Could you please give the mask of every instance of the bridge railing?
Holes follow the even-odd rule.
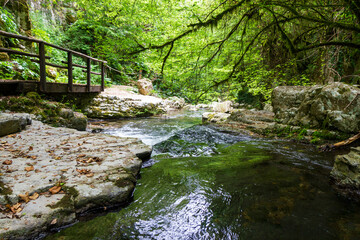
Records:
[[[94,58],[79,52],[64,48],[38,39],[27,37],[3,31],[0,30],[0,36],[2,36],[10,38],[14,38],[31,42],[38,43],[38,54],[28,53],[0,47],[0,52],[4,52],[10,54],[21,55],[40,59],[31,61],[38,63],[40,67],[40,77],[39,92],[46,92],[46,66],[50,66],[58,68],[67,69],[68,71],[68,92],[73,92],[73,67],[81,68],[85,69],[86,75],[87,76],[86,81],[86,91],[90,93],[91,87],[91,76],[92,74],[101,76],[101,91],[105,90],[104,89],[105,67],[108,62]],[[52,57],[46,56],[45,45],[62,51],[67,52],[67,61],[62,61],[66,66],[45,62]],[[73,55],[83,58],[86,62],[86,66],[78,65],[73,62]],[[99,73],[91,71],[91,61],[97,62],[100,64],[101,72]]]

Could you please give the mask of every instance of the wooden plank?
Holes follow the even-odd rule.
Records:
[[[23,52],[11,49],[3,48],[0,47],[0,52],[5,52],[11,54],[21,55],[30,57],[34,57],[39,58],[39,55]],[[47,56],[44,57],[47,59],[51,59],[51,57]]]
[[[15,34],[6,32],[4,31],[0,31],[0,35],[7,37],[21,39],[23,40],[39,43],[44,41],[36,39],[35,38],[31,38],[20,35]]]
[[[23,93],[32,91],[36,91],[38,89],[40,82],[36,81],[14,80],[0,80],[0,92],[3,92],[3,90],[12,89],[12,91],[16,91],[18,93]],[[53,83],[47,82],[46,85],[46,93],[67,93],[68,88],[68,84],[66,83]],[[88,93],[87,86],[88,85],[80,84],[73,84],[73,93]],[[98,93],[102,91],[100,86],[91,86],[89,92],[92,93]]]
[[[68,66],[68,91],[71,92],[73,91],[73,68],[72,53],[70,52],[68,52],[68,64],[67,62]]]
[[[87,90],[90,91],[91,83],[91,59],[89,58],[85,61],[87,61]]]
[[[76,56],[82,57],[86,59],[91,59],[92,61],[101,62],[107,63],[106,61],[94,58],[82,53],[78,52],[68,49],[55,45],[50,43],[44,42],[46,45],[63,51],[70,52],[74,55],[78,55]]]
[[[94,61],[99,62],[107,63],[106,61],[90,57],[85,54],[68,49],[62,47],[49,43],[45,42],[45,41],[33,38],[26,37],[24,36],[6,32],[0,30],[0,35],[7,37],[20,39],[24,40],[38,43],[42,43],[46,45],[63,51],[70,52],[71,52],[76,55],[85,58],[89,58]]]
[[[103,63],[101,63],[101,91],[104,91],[105,85],[105,64]]]
[[[101,75],[101,73],[95,72],[90,71],[91,74],[97,75]],[[87,70],[83,70],[82,72],[87,72]]]
[[[65,66],[59,65],[45,62],[46,65],[49,66],[55,67],[58,68],[66,69],[69,67]],[[38,60],[31,59],[30,61],[37,63],[41,64],[40,63],[40,61]]]
[[[86,69],[88,68],[85,66],[80,65],[73,63],[72,66],[75,67]],[[67,64],[69,63],[66,61],[61,61],[62,63]]]
[[[45,92],[46,90],[46,70],[45,53],[45,46],[43,42],[39,42],[39,48],[40,66],[40,83],[39,88],[40,92]]]

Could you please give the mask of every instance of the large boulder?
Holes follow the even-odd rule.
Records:
[[[232,115],[231,114],[218,112],[204,112],[202,116],[202,121],[204,122],[219,123],[223,123],[227,122],[228,118]]]
[[[341,195],[354,199],[360,200],[360,147],[355,147],[357,148],[352,148],[349,154],[337,156],[335,162],[334,166],[331,172],[331,177],[334,181],[336,188]]]
[[[28,114],[12,114],[0,113],[0,137],[19,132],[20,131],[24,129],[28,125],[30,125],[32,120]]]
[[[63,124],[67,127],[75,129],[80,131],[84,131],[86,130],[88,121],[86,116],[84,114],[77,112],[72,111],[71,109],[63,108],[59,110],[59,116],[64,119],[63,122]]]
[[[137,85],[139,90],[139,93],[143,95],[150,95],[154,89],[153,90],[153,85],[151,80],[146,78],[142,78],[144,79],[141,79],[137,81]]]
[[[273,109],[275,116],[281,123],[286,124],[295,116],[301,104],[304,99],[306,94],[310,87],[296,86],[279,86],[274,89],[272,93],[272,103]]]
[[[276,119],[285,124],[306,126],[312,128],[326,128],[348,133],[355,133],[360,131],[360,89],[343,83],[336,82],[332,84],[324,86],[304,87],[279,87],[273,90],[273,105]]]
[[[233,108],[232,107],[232,102],[230,101],[225,101],[223,102],[214,103],[213,106],[213,111],[215,112],[226,113],[230,113]]]

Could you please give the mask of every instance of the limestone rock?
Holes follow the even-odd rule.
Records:
[[[213,107],[213,111],[215,112],[226,113],[230,113],[232,109],[232,102],[230,101],[226,101],[224,102],[214,103]]]
[[[55,128],[34,120],[32,124],[18,136],[12,137],[8,136],[2,137],[0,144],[0,155],[6,155],[12,160],[11,171],[3,171],[0,177],[0,186],[2,194],[0,196],[0,205],[4,206],[8,204],[13,205],[20,201],[19,195],[28,192],[30,196],[37,192],[40,197],[27,203],[21,203],[21,211],[16,217],[12,218],[0,209],[0,239],[22,239],[26,235],[28,239],[36,238],[38,234],[53,227],[58,228],[76,221],[76,213],[81,213],[93,208],[100,208],[117,204],[123,204],[129,200],[135,187],[136,177],[142,167],[142,160],[147,160],[151,153],[151,148],[135,138],[125,138],[101,134],[94,134],[66,128]],[[49,189],[54,186],[61,186],[63,192],[50,194]],[[28,172],[25,168],[30,165],[34,167]],[[19,155],[19,151],[25,153]]]
[[[70,109],[62,108],[59,112],[59,116],[63,118],[64,120],[64,125],[67,127],[75,129],[81,131],[85,131],[88,123],[87,118],[84,114],[77,112],[75,112]]]
[[[335,161],[334,166],[330,174],[335,183],[336,188],[339,192],[341,194],[346,197],[359,200],[360,202],[360,147],[355,147],[357,148],[352,148],[349,154],[337,156]]]
[[[28,125],[30,125],[32,121],[29,115],[27,114],[10,114],[0,113],[0,137],[3,136],[18,132],[24,129]]]
[[[328,128],[347,133],[356,133],[360,131],[360,89],[343,83],[336,82],[332,84],[324,86],[304,87],[279,87],[273,90],[273,104],[275,116],[281,123],[293,125],[300,125],[315,128]]]
[[[153,90],[154,90],[153,88],[152,81],[150,79],[144,78],[139,80],[138,80],[136,84],[137,84],[139,91],[140,94],[145,95],[150,95]]]
[[[227,121],[231,114],[224,113],[218,112],[205,112],[204,114],[203,112],[202,118],[203,122],[219,123],[223,123]]]
[[[279,86],[274,89],[272,93],[272,103],[273,109],[275,116],[281,123],[286,124],[296,115],[297,111],[305,97],[306,94],[310,87],[292,86]]]
[[[177,109],[182,109],[185,105],[186,104],[184,99],[183,98],[175,97],[171,97],[165,100],[167,103],[167,104],[170,108]]]

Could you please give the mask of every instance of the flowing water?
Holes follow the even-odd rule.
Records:
[[[281,141],[258,139],[247,136],[229,134],[207,126],[196,126],[201,123],[200,113],[184,113],[164,119],[144,119],[113,122],[108,124],[113,127],[106,132],[114,135],[140,137],[145,143],[154,145],[154,155],[141,171],[141,175],[134,193],[134,201],[128,206],[118,211],[99,216],[89,221],[82,221],[47,238],[49,239],[201,239],[350,239],[360,239],[360,206],[339,197],[332,189],[328,181],[334,157],[331,153],[320,153],[308,146]]]

